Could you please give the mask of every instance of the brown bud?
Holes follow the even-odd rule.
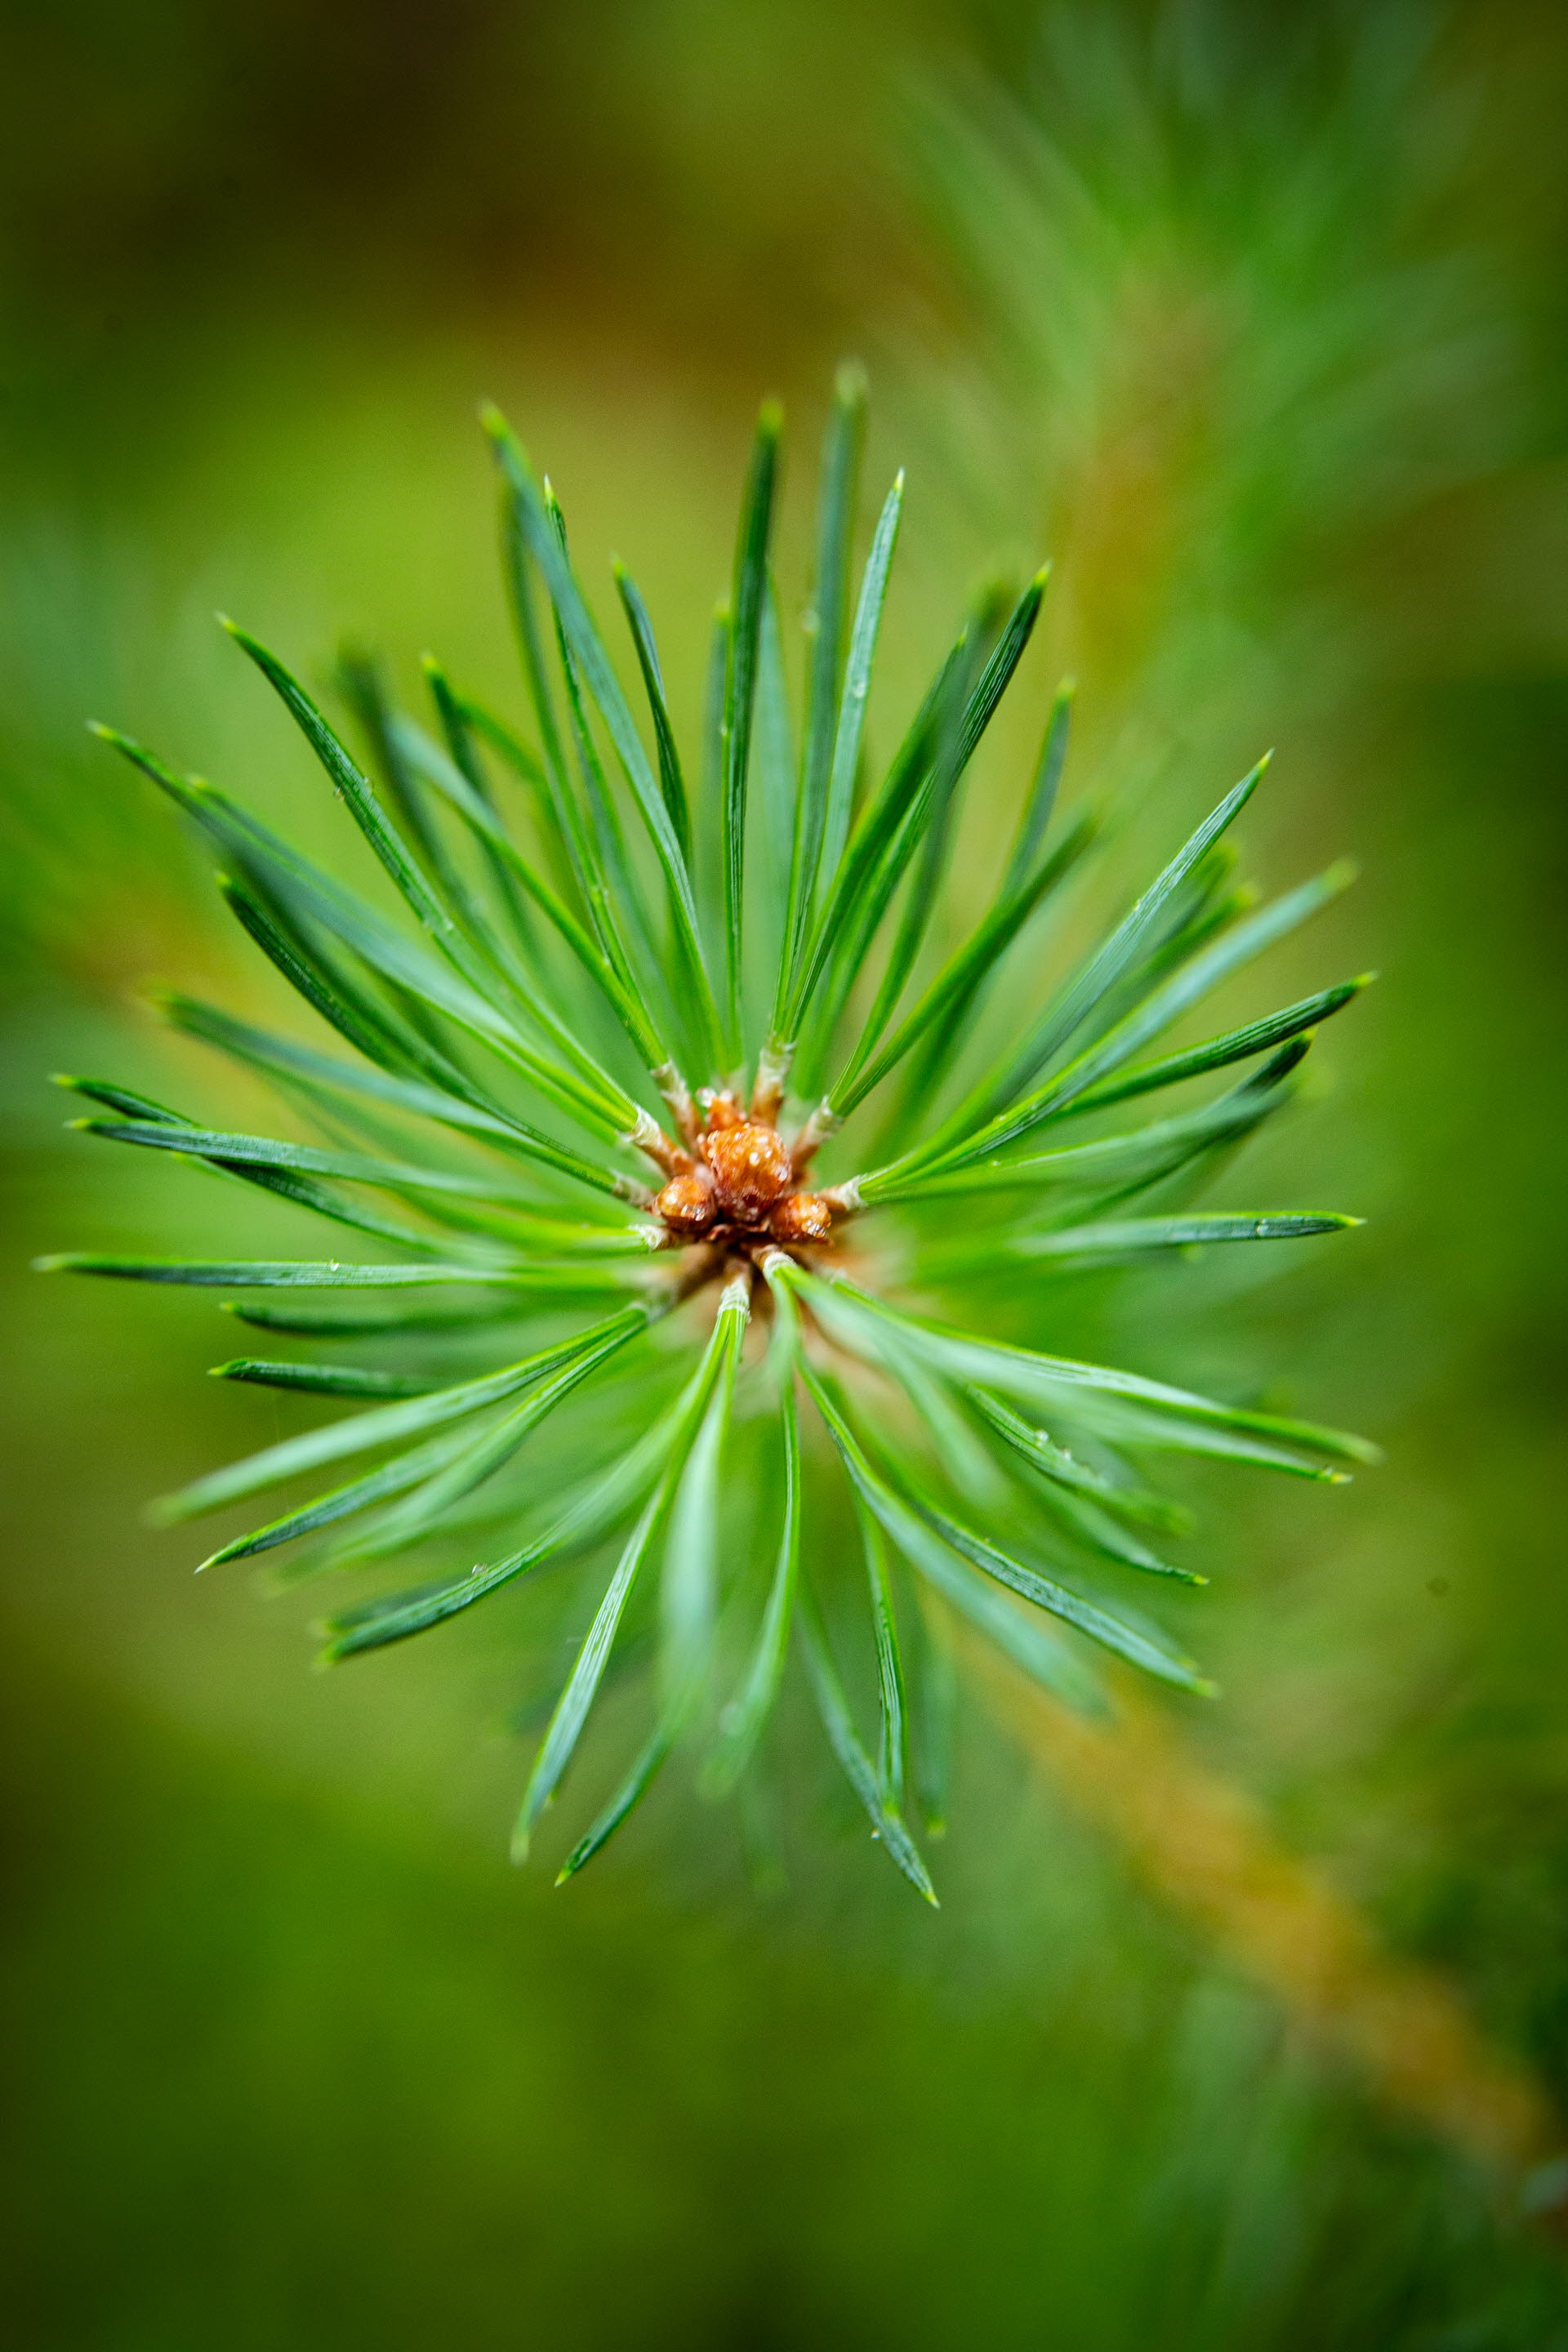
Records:
[[[673,1177],[656,1196],[652,1209],[672,1233],[683,1238],[699,1238],[714,1222],[716,1212],[712,1185],[703,1174],[692,1172]]]
[[[768,1223],[773,1237],[784,1245],[825,1243],[830,1238],[833,1223],[832,1205],[820,1194],[793,1193],[777,1203]]]
[[[719,1092],[704,1090],[700,1097],[705,1104],[708,1131],[711,1133],[736,1129],[745,1123],[746,1116],[733,1093],[726,1089]]]
[[[710,1133],[705,1141],[705,1155],[712,1171],[721,1208],[740,1224],[753,1224],[761,1223],[792,1180],[789,1151],[774,1128],[745,1122]]]

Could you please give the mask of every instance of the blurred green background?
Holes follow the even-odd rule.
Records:
[[[503,1860],[527,1749],[503,1729],[513,1690],[483,1628],[321,1680],[306,1673],[303,1601],[264,1604],[242,1575],[193,1586],[189,1536],[151,1534],[149,1496],[270,1434],[281,1407],[201,1377],[228,1343],[195,1300],[42,1281],[24,1270],[37,1250],[159,1245],[220,1217],[196,1179],[156,1180],[61,1131],[50,1068],[109,1070],[183,1102],[221,1100],[224,1079],[158,1035],[134,1002],[147,978],[258,986],[199,858],[80,730],[101,714],[260,801],[320,847],[331,810],[213,625],[217,604],[319,673],[344,628],[374,636],[405,677],[427,645],[514,703],[476,401],[492,395],[548,464],[592,573],[611,546],[632,563],[659,621],[679,717],[694,721],[708,617],[758,395],[783,394],[793,420],[785,601],[805,588],[809,466],[834,362],[859,352],[872,372],[872,488],[910,468],[903,575],[889,613],[886,730],[982,567],[1057,559],[1044,651],[988,774],[1011,793],[1056,676],[1079,677],[1079,786],[1114,787],[1130,814],[1128,877],[1267,743],[1280,756],[1248,820],[1249,863],[1280,884],[1348,849],[1363,887],[1279,959],[1271,1003],[1375,961],[1384,977],[1321,1047],[1318,1104],[1247,1165],[1247,1202],[1319,1201],[1364,1213],[1368,1225],[1278,1270],[1177,1268],[1084,1300],[1111,1360],[1187,1381],[1261,1384],[1376,1436],[1389,1465],[1342,1493],[1218,1485],[1205,1499],[1213,1581],[1184,1630],[1226,1696],[1179,1719],[1183,1752],[1306,1857],[1392,1953],[1437,1975],[1497,2053],[1568,2109],[1568,1633],[1556,1456],[1561,1450],[1563,748],[1568,736],[1568,36],[1560,10],[1208,4],[1019,5],[1019,0],[5,0],[8,105],[0,156],[0,1078],[7,1110],[5,1717],[7,2336],[19,2346],[977,2345],[1096,2347],[1568,2346],[1552,2128],[1515,2164],[1489,2164],[1460,2094],[1435,2131],[1345,2056],[1331,1991],[1304,2009],[1257,1982],[1225,1924],[1157,1893],[1081,1790],[1029,1763],[970,1692],[952,1833],[927,1915],[867,1844],[825,1777],[790,1847],[790,1885],[764,1900],[750,1885],[730,1822],[662,1789],[625,1840],[569,1894]]]

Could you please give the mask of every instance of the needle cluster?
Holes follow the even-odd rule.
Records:
[[[202,1477],[162,1507],[180,1520],[291,1486],[302,1497],[225,1542],[205,1566],[289,1549],[293,1576],[435,1552],[434,1576],[342,1606],[325,1621],[325,1657],[343,1661],[438,1626],[555,1564],[605,1564],[577,1618],[575,1663],[549,1694],[513,1843],[525,1855],[611,1675],[637,1675],[642,1740],[561,1874],[598,1852],[679,1748],[699,1752],[704,1792],[725,1793],[757,1759],[793,1657],[883,1851],[934,1901],[916,1833],[941,1827],[954,1629],[964,1622],[1072,1706],[1103,1706],[1097,1649],[1187,1692],[1209,1688],[1196,1664],[1118,1585],[1202,1582],[1166,1554],[1185,1524],[1137,1465],[1173,1450],[1334,1482],[1373,1449],[1343,1433],[1004,1339],[1022,1312],[1039,1333],[1063,1274],[1197,1249],[1325,1234],[1354,1221],[1327,1212],[1195,1210],[1194,1190],[1289,1100],[1316,1032],[1363,984],[1355,979],[1173,1050],[1161,1042],[1210,992],[1344,887],[1340,867],[1265,905],[1237,886],[1226,834],[1264,771],[1244,777],[1090,950],[1040,984],[1051,920],[1096,844],[1094,815],[1058,816],[1072,691],[1056,694],[1005,864],[978,924],[958,926],[948,893],[965,780],[1033,634],[1047,579],[979,599],[886,762],[869,756],[867,711],[904,484],[891,484],[853,583],[864,390],[847,370],[827,427],[798,730],[771,556],[781,419],[763,409],[743,498],[730,598],[715,624],[705,743],[689,770],[676,740],[650,615],[626,570],[614,573],[645,712],[638,720],[573,568],[560,506],[500,416],[486,416],[500,475],[505,564],[530,712],[519,727],[426,661],[429,717],[404,710],[363,655],[345,655],[337,681],[364,748],[363,761],[279,657],[232,622],[228,631],[293,718],[397,902],[395,912],[302,855],[226,794],[107,727],[97,731],[166,794],[216,855],[220,889],[250,940],[329,1034],[324,1047],[176,992],[159,1000],[164,1019],[277,1087],[310,1139],[224,1131],[110,1081],[69,1076],[89,1132],[260,1190],[353,1234],[358,1255],[279,1260],[61,1256],[49,1266],[225,1291],[239,1321],[308,1351],[226,1360],[218,1376],[350,1402],[349,1412]],[[1186,1107],[1129,1128],[1121,1108],[1176,1088]]]

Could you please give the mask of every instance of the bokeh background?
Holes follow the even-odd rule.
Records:
[[[1421,2347],[1423,2352],[1568,2345],[1568,1631],[1558,1459],[1563,1381],[1564,736],[1568,736],[1568,26],[1529,0],[1257,9],[1238,0],[5,0],[0,152],[0,1083],[5,1087],[6,2333],[19,2347]],[[216,1213],[197,1178],[156,1179],[63,1130],[51,1068],[110,1070],[176,1100],[223,1099],[137,1007],[147,978],[258,987],[201,860],[81,729],[101,714],[257,798],[321,847],[335,838],[317,783],[211,620],[233,610],[310,671],[347,627],[409,674],[426,646],[514,697],[475,402],[498,397],[561,488],[590,571],[615,546],[633,563],[659,620],[679,716],[698,698],[752,415],[763,391],[784,398],[793,429],[786,604],[804,593],[811,453],[836,360],[867,362],[875,394],[869,483],[910,468],[903,574],[889,611],[886,714],[989,562],[1057,559],[1044,646],[988,773],[999,806],[1057,677],[1080,679],[1077,788],[1116,791],[1140,858],[1167,847],[1268,741],[1280,748],[1247,822],[1251,866],[1275,884],[1347,850],[1361,888],[1275,963],[1270,1003],[1375,961],[1384,978],[1316,1056],[1319,1100],[1247,1167],[1258,1203],[1326,1200],[1367,1226],[1261,1271],[1178,1267],[1073,1307],[1116,1360],[1185,1380],[1261,1386],[1376,1435],[1388,1466],[1339,1495],[1230,1480],[1209,1499],[1213,1583],[1184,1627],[1226,1696],[1116,1758],[1034,1735],[977,1682],[965,1687],[942,1909],[912,1903],[824,1778],[785,1887],[758,1892],[728,1819],[674,1785],[563,1895],[502,1855],[527,1749],[479,1624],[331,1678],[305,1672],[307,1604],[263,1601],[241,1575],[192,1585],[190,1537],[149,1531],[145,1497],[268,1434],[281,1408],[201,1378],[226,1344],[208,1307],[26,1271],[40,1248],[170,1244]]]

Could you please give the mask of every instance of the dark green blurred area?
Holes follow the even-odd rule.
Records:
[[[872,370],[873,481],[911,469],[883,696],[883,745],[982,570],[1057,559],[1046,641],[965,849],[982,887],[1057,675],[1079,676],[1078,787],[1115,788],[1124,887],[1269,740],[1279,746],[1248,863],[1279,885],[1347,850],[1364,879],[1320,930],[1275,959],[1268,1003],[1377,962],[1384,978],[1326,1034],[1318,1101],[1227,1180],[1239,1204],[1342,1205],[1363,1231],[1266,1265],[1174,1267],[1063,1299],[1075,1341],[1193,1385],[1255,1384],[1377,1436],[1387,1467],[1343,1492],[1203,1487],[1209,1588],[1179,1624],[1226,1692],[1184,1727],[1394,1948],[1442,1969],[1500,2048],[1568,2108],[1568,1630],[1556,1457],[1562,1448],[1565,755],[1568,736],[1568,37],[1558,10],[609,0],[592,10],[262,3],[242,13],[174,1],[6,8],[0,276],[0,957],[8,1337],[5,1968],[9,2339],[32,2347],[899,2344],[1256,2348],[1568,2346],[1563,2240],[1343,2068],[1216,1948],[1141,1889],[1125,1857],[966,1703],[941,1914],[928,1916],[858,1831],[825,1772],[804,1776],[783,1895],[754,1894],[734,1824],[674,1784],[566,1894],[510,1871],[503,1847],[527,1745],[505,1732],[521,1619],[322,1678],[307,1674],[304,1601],[191,1583],[190,1536],[151,1535],[146,1498],[284,1427],[286,1407],[202,1381],[230,1343],[201,1302],[43,1282],[33,1253],[228,1233],[219,1188],[127,1165],[60,1130],[50,1068],[110,1072],[191,1107],[227,1083],[137,1009],[149,977],[260,1000],[198,856],[80,730],[103,715],[340,854],[334,811],[209,615],[242,619],[322,673],[341,630],[371,635],[408,678],[427,645],[515,706],[475,403],[498,397],[549,466],[587,572],[616,548],[658,617],[679,721],[694,724],[709,616],[757,396],[784,394],[793,418],[785,602],[805,582],[809,455],[836,358]]]

